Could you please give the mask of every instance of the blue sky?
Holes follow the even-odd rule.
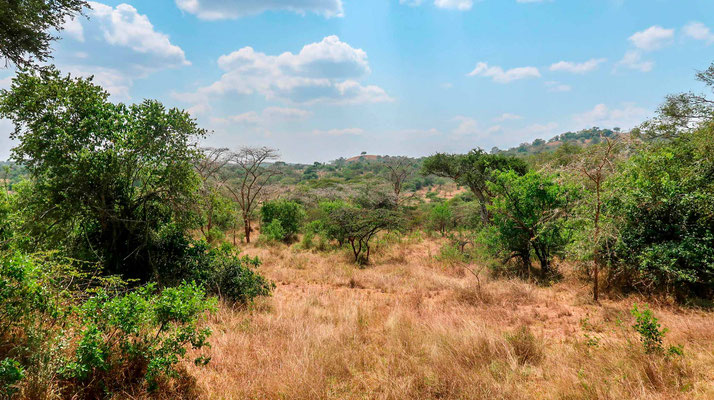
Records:
[[[286,162],[326,161],[364,151],[374,154],[428,155],[437,151],[465,152],[472,148],[510,147],[526,141],[593,126],[631,128],[650,116],[667,93],[704,89],[694,79],[694,73],[714,62],[714,0],[190,0],[134,0],[94,3],[88,19],[68,21],[61,40],[54,44],[55,63],[62,71],[91,76],[111,92],[113,101],[138,102],[147,97],[190,110],[201,126],[213,132],[204,145],[231,147],[266,145],[278,148]],[[0,120],[0,160],[9,156],[11,122]],[[12,69],[0,70],[0,87],[8,87]]]

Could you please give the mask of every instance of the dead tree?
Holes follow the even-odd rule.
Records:
[[[278,160],[279,156],[276,149],[265,147],[245,147],[234,153],[230,156],[230,163],[236,165],[238,176],[236,179],[228,181],[225,187],[240,207],[244,226],[246,243],[250,243],[250,234],[252,230],[251,223],[251,214],[258,202],[259,196],[265,187],[273,177],[280,174],[279,170],[273,166],[265,165],[270,161]]]

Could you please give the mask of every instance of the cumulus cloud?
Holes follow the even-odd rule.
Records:
[[[647,118],[649,113],[646,109],[639,107],[632,103],[625,103],[619,108],[610,108],[604,104],[597,104],[594,108],[583,113],[574,115],[572,120],[581,127],[603,126],[608,127],[619,127],[625,129],[629,129],[639,124]]]
[[[336,129],[322,130],[316,129],[312,131],[313,135],[320,136],[335,136],[358,135],[362,135],[364,132],[364,130],[360,128],[343,128],[341,129]]]
[[[699,22],[689,22],[683,29],[685,35],[696,40],[700,40],[710,44],[714,43],[714,35],[708,27],[703,24]]]
[[[656,50],[671,44],[674,36],[674,29],[666,29],[660,26],[655,25],[650,27],[643,31],[637,32],[629,37],[629,41],[633,43],[637,48],[646,51],[651,51]]]
[[[178,46],[172,43],[167,35],[157,31],[147,16],[139,13],[137,9],[127,4],[119,4],[115,8],[98,2],[89,2],[92,10],[85,10],[89,18],[65,19],[61,36],[65,39],[59,42],[59,49],[55,53],[55,61],[62,70],[79,76],[95,76],[95,82],[101,85],[117,100],[125,101],[130,99],[130,89],[137,78],[143,78],[160,70],[190,65],[183,50]]]
[[[536,67],[520,67],[507,70],[504,71],[500,66],[493,66],[489,67],[487,63],[483,62],[479,62],[473,71],[467,74],[467,76],[480,76],[492,78],[494,82],[501,83],[509,83],[513,81],[530,78],[539,78],[542,76]]]
[[[572,88],[570,85],[564,84],[557,81],[546,81],[545,84],[546,87],[549,92],[569,92]]]
[[[312,112],[305,110],[296,108],[274,107],[267,107],[261,112],[252,111],[220,118],[214,118],[213,123],[225,123],[234,122],[242,125],[255,126],[265,126],[292,121],[302,120],[312,115]],[[201,102],[200,106],[204,105]]]
[[[642,58],[642,53],[637,50],[631,50],[626,52],[622,59],[618,62],[616,68],[619,66],[643,72],[648,72],[652,70],[654,65],[654,61],[644,60]]]
[[[465,11],[470,10],[473,6],[473,0],[435,0],[434,5],[439,8],[448,9],[452,9],[456,10]]]
[[[96,21],[107,43],[111,45],[129,48],[138,53],[147,54],[160,58],[171,66],[186,65],[190,64],[185,57],[184,51],[179,47],[171,43],[167,35],[154,30],[154,27],[147,16],[139,14],[133,6],[126,4],[121,4],[114,8],[97,2],[90,2],[92,9],[90,13],[90,21]]]
[[[197,16],[201,19],[208,20],[234,19],[246,16],[259,14],[268,11],[287,11],[301,14],[312,13],[322,15],[326,17],[340,17],[344,15],[342,0],[174,0],[179,9]]]
[[[597,59],[591,59],[587,61],[580,63],[570,62],[566,61],[562,61],[555,63],[550,66],[550,71],[560,71],[572,73],[577,74],[583,74],[595,70],[598,66],[607,60],[604,58]]]
[[[501,126],[497,125],[486,128],[481,128],[477,121],[473,118],[464,116],[457,116],[452,119],[459,124],[452,130],[452,135],[459,137],[468,136],[478,138],[483,138],[502,130]]]
[[[327,36],[321,42],[305,45],[298,54],[286,52],[276,56],[258,52],[250,47],[245,47],[229,54],[221,56],[218,60],[219,67],[225,71],[221,78],[209,86],[201,88],[195,93],[177,95],[178,98],[190,101],[206,101],[210,96],[234,93],[245,95],[259,94],[270,100],[275,99],[298,103],[330,102],[335,103],[363,103],[393,101],[382,88],[375,86],[364,86],[357,81],[370,73],[366,52],[343,42],[336,36]]]
[[[519,120],[523,118],[522,116],[516,114],[510,113],[503,113],[498,117],[494,119],[497,122],[501,122],[515,120]]]

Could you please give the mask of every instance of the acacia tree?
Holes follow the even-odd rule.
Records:
[[[492,180],[494,172],[513,170],[519,175],[525,174],[528,168],[526,163],[520,159],[498,154],[488,154],[479,148],[471,150],[468,154],[450,154],[438,153],[425,159],[422,168],[422,173],[426,175],[433,174],[438,176],[451,178],[459,184],[468,187],[475,195],[479,203],[482,222],[486,224],[491,220],[488,208],[492,197],[489,187],[488,182]]]
[[[84,7],[89,7],[89,2],[82,0],[5,0],[0,2],[0,58],[5,59],[5,64],[11,63],[21,68],[33,67],[36,61],[43,62],[51,57],[50,43],[57,38],[50,33],[51,30],[61,31],[67,19],[78,17]]]
[[[228,181],[225,186],[228,191],[240,207],[244,228],[246,243],[250,243],[250,234],[252,230],[251,223],[251,215],[258,203],[259,197],[272,178],[281,173],[275,166],[269,166],[265,165],[267,162],[277,160],[279,157],[277,150],[266,147],[244,147],[231,155],[230,162],[236,166],[238,170],[238,178]]]
[[[201,149],[202,155],[195,164],[195,168],[201,180],[201,184],[199,188],[199,199],[196,204],[199,214],[201,214],[203,220],[200,227],[201,232],[209,242],[213,239],[211,232],[216,225],[226,228],[225,227],[231,217],[231,206],[225,203],[232,202],[222,194],[225,183],[229,176],[226,172],[226,166],[229,162],[231,153],[227,148],[209,148]]]
[[[331,211],[328,217],[331,225],[336,231],[336,236],[341,238],[350,244],[355,261],[361,265],[369,264],[370,249],[370,240],[379,232],[385,230],[393,230],[400,229],[402,225],[402,221],[398,214],[394,211],[386,209],[368,209],[356,207],[347,206],[337,208]]]
[[[404,183],[413,172],[413,170],[409,158],[405,157],[391,157],[386,161],[385,166],[388,171],[388,179],[392,186],[396,205],[400,206],[400,195],[402,191]]]

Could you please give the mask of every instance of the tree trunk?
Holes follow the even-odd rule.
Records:
[[[250,243],[250,235],[251,231],[250,220],[248,216],[246,215],[243,216],[244,220],[244,227],[245,233],[246,243]]]
[[[479,202],[481,219],[484,226],[488,225],[490,222],[490,215],[487,208],[488,201],[482,191],[475,188],[471,188],[472,191],[477,198],[478,202]]]

